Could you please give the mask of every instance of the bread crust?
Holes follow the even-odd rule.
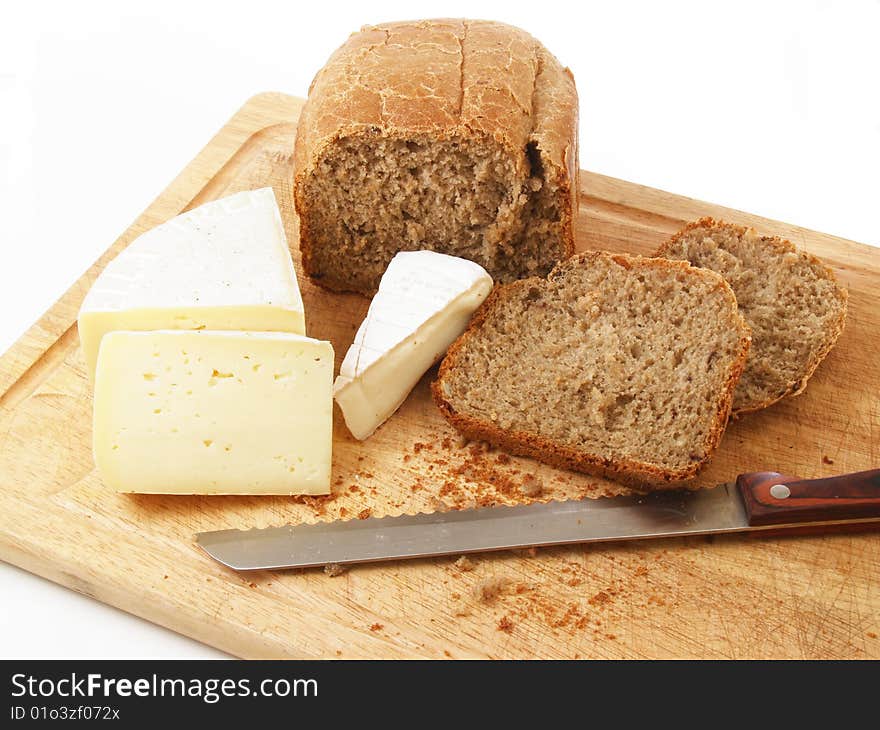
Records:
[[[587,265],[598,257],[608,257],[626,268],[643,265],[648,261],[668,269],[686,269],[695,276],[708,277],[729,301],[741,326],[738,354],[728,372],[704,445],[704,458],[676,471],[658,465],[633,459],[607,459],[558,443],[534,433],[502,429],[491,422],[458,413],[442,393],[443,380],[457,365],[462,354],[498,304],[515,295],[520,289],[544,283],[545,279],[534,277],[496,287],[474,315],[467,329],[451,346],[439,369],[438,376],[431,386],[433,399],[443,415],[459,432],[474,440],[485,440],[513,454],[530,457],[557,467],[583,472],[614,480],[640,491],[683,488],[708,464],[724,433],[731,408],[734,390],[745,365],[751,341],[749,328],[736,309],[736,301],[732,289],[721,276],[708,270],[692,267],[685,261],[654,259],[597,251],[583,253],[557,265],[549,275],[548,281],[561,274],[564,268]]]
[[[839,316],[829,331],[822,345],[804,365],[803,377],[789,382],[783,391],[775,396],[755,404],[731,409],[731,418],[736,419],[742,415],[757,412],[786,398],[798,395],[804,391],[808,381],[836,343],[844,329],[848,303],[848,293],[840,284],[832,270],[816,256],[798,248],[788,240],[777,236],[759,236],[761,242],[775,249],[778,254],[794,253],[808,261],[812,268],[824,278],[834,283],[836,295],[841,305]],[[716,229],[725,228],[732,230],[740,237],[755,229],[706,216],[687,225],[662,244],[653,255],[657,257],[666,257],[670,249],[693,230],[704,228]]]
[[[313,250],[315,243],[304,188],[326,148],[343,139],[360,136],[412,140],[448,141],[490,138],[509,150],[517,170],[527,180],[528,144],[538,149],[544,174],[551,177],[560,189],[561,261],[574,253],[578,194],[578,102],[573,75],[532,36],[514,26],[483,20],[437,19],[396,22],[364,27],[335,51],[313,80],[299,120],[294,149],[294,204],[300,219],[300,246],[304,270],[324,287],[339,291],[352,290],[346,282],[333,279],[332,273],[316,271]],[[400,54],[401,47],[411,52]]]

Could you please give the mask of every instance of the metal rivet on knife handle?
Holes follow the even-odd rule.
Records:
[[[770,494],[773,498],[778,499],[784,499],[788,498],[791,494],[791,490],[786,485],[782,484],[776,484],[770,487]]]

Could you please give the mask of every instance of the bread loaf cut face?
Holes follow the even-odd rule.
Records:
[[[482,266],[499,282],[545,273],[573,252],[577,188],[577,97],[573,77],[537,40],[517,28],[487,21],[428,20],[364,27],[335,52],[314,80],[299,121],[294,152],[294,200],[300,220],[300,243],[305,271],[319,283],[331,289],[373,294],[391,258],[399,251],[428,249],[469,259]]]
[[[708,461],[719,443],[729,415],[734,387],[744,366],[749,346],[749,331],[739,313],[731,288],[714,272],[694,268],[683,262],[593,252],[578,255],[557,266],[546,279],[532,278],[497,287],[475,315],[468,330],[452,345],[433,386],[433,397],[447,419],[469,438],[487,440],[509,451],[560,466],[613,478],[638,488],[676,487],[693,478]]]
[[[762,409],[788,396],[796,395],[803,391],[809,378],[834,345],[843,330],[847,308],[847,293],[838,283],[832,271],[816,257],[797,249],[789,241],[776,237],[761,236],[753,229],[717,221],[707,217],[690,224],[662,246],[656,255],[672,259],[685,260],[696,266],[712,270],[723,276],[735,293],[741,313],[752,331],[752,344],[749,358],[734,395],[733,416]]]

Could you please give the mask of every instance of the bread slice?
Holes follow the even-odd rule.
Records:
[[[785,398],[802,392],[814,371],[835,344],[844,327],[847,305],[847,293],[838,283],[832,271],[816,257],[797,249],[789,241],[776,237],[759,236],[753,229],[714,220],[708,217],[690,224],[660,247],[656,255],[670,259],[680,259],[721,274],[734,290],[742,314],[752,331],[752,344],[745,370],[734,393],[733,416],[756,411]]]
[[[516,27],[489,21],[440,19],[400,22],[364,27],[337,50],[315,77],[298,124],[294,153],[294,200],[300,219],[300,241],[305,272],[329,289],[373,294],[395,252],[426,249],[469,259],[483,266],[495,280],[505,282],[535,274],[545,275],[555,263],[573,253],[578,171],[577,98],[573,76],[536,39]]]
[[[469,438],[487,440],[515,454],[530,456],[550,464],[609,477],[637,487],[670,488],[694,477],[708,461],[720,440],[728,418],[734,387],[746,361],[750,337],[731,289],[719,275],[680,262],[596,252],[576,256],[556,266],[547,279],[531,278],[496,288],[475,315],[467,331],[452,345],[433,386],[433,398],[447,419]]]

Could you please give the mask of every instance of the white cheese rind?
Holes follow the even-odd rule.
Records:
[[[272,187],[237,194],[205,204],[153,228],[136,239],[105,267],[85,298],[78,319],[79,334],[90,377],[94,377],[100,343],[106,333],[119,330],[194,329],[276,331],[305,334],[304,308],[278,208]]]
[[[494,282],[483,268],[470,261],[430,251],[396,253],[382,278],[379,288],[344,360],[334,386],[334,396],[341,409],[350,432],[358,439],[366,439],[396,411],[419,380],[465,329],[473,313],[491,291]]]
[[[170,330],[150,332],[108,332],[101,344],[95,383],[93,447],[96,464],[105,483],[119,492],[185,494],[329,494],[332,444],[332,399],[333,351],[332,344],[289,333],[191,331]]]

